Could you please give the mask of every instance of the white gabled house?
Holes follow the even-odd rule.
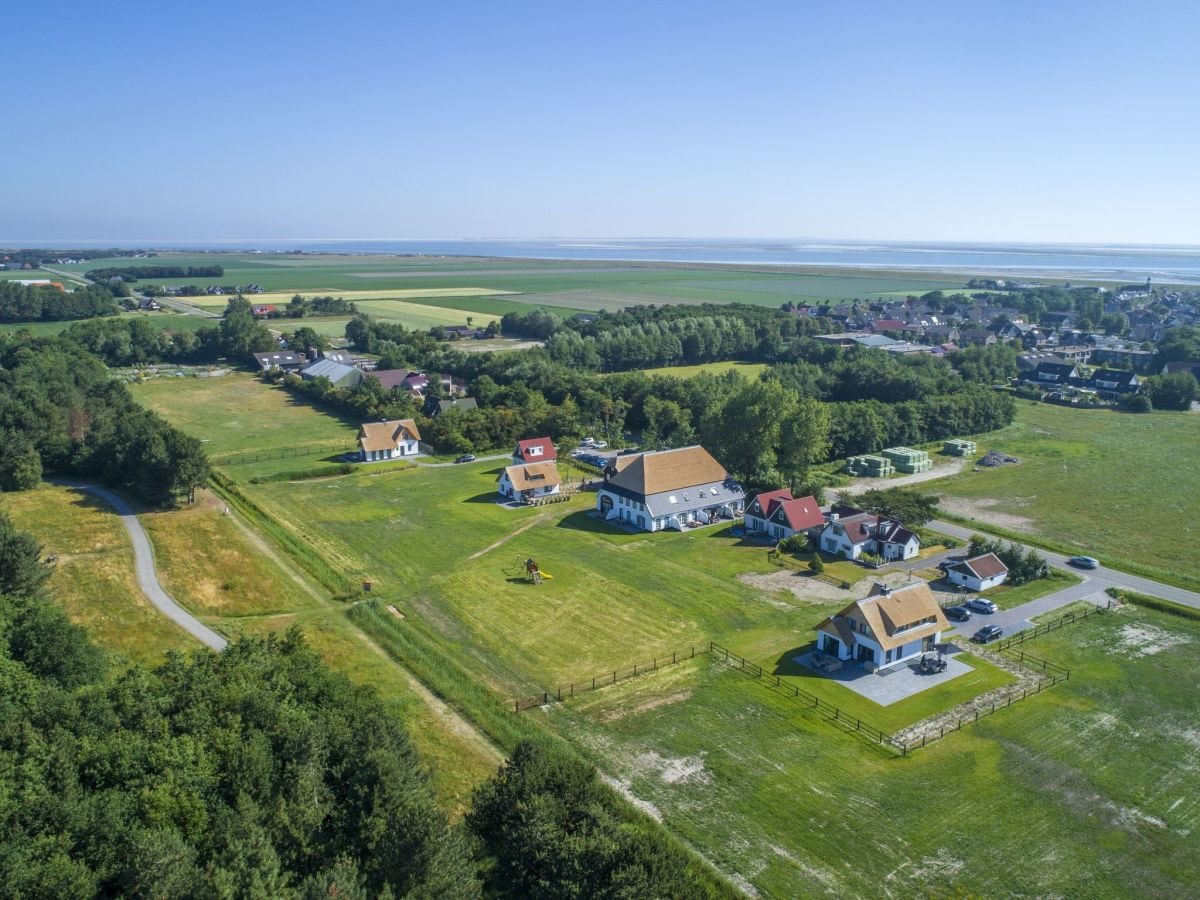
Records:
[[[513,464],[517,464],[555,461],[557,457],[555,446],[549,437],[520,440],[513,453]]]
[[[420,434],[413,419],[402,419],[363,424],[359,431],[360,458],[364,461],[376,461],[416,455],[420,454]]]
[[[820,534],[819,548],[826,553],[857,561],[864,553],[879,556],[886,560],[906,560],[916,557],[920,551],[920,539],[897,520],[848,507],[835,507],[827,516],[827,523]]]
[[[552,461],[515,464],[505,468],[498,479],[498,492],[504,498],[511,501],[521,503],[560,493],[561,487],[561,479],[556,463]]]
[[[745,509],[745,527],[748,533],[762,533],[778,541],[801,534],[815,539],[827,522],[814,496],[794,498],[789,490],[785,488],[757,495]]]
[[[946,576],[951,583],[963,586],[973,591],[983,591],[1001,584],[1006,580],[1009,569],[994,553],[987,553],[946,567]]]
[[[605,475],[606,480],[597,493],[596,509],[604,519],[647,531],[678,530],[734,519],[743,512],[745,492],[729,475],[723,466],[702,447],[697,445],[683,448],[616,457]]]
[[[901,664],[939,644],[942,631],[950,630],[950,625],[926,582],[918,582],[902,588],[893,589],[877,584],[867,598],[852,603],[817,625],[817,649],[842,661],[860,662],[869,672]]]

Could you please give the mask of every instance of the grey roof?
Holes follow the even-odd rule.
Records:
[[[314,379],[318,377],[324,377],[334,384],[340,386],[356,386],[362,379],[363,373],[352,366],[326,359],[322,359],[311,363],[300,371],[304,379]]]
[[[663,493],[649,495],[644,499],[648,513],[653,517],[665,517],[696,510],[708,508],[745,499],[745,494],[740,485],[730,480],[725,480]],[[671,497],[675,497],[675,502],[671,503]]]
[[[302,366],[306,360],[292,351],[279,351],[257,352],[252,355],[261,367],[265,370],[275,367]]]

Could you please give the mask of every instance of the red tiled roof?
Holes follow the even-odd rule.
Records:
[[[960,565],[965,567],[980,580],[984,580],[1008,572],[1007,566],[993,553],[989,553],[967,560]]]
[[[528,462],[536,462],[551,461],[556,459],[556,451],[550,437],[523,440],[518,442],[515,455]],[[541,447],[541,453],[530,455],[530,449]]]
[[[786,488],[782,488],[773,491],[761,493],[755,497],[747,508],[754,505],[754,503],[758,503],[764,518],[768,518],[773,514],[779,503],[792,499],[792,495],[790,490]]]
[[[812,495],[805,497],[785,500],[780,504],[788,527],[794,530],[807,530],[824,524],[824,517],[816,500]]]

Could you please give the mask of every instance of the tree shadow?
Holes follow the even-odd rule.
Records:
[[[496,505],[500,505],[505,502],[501,496],[497,491],[493,490],[476,495],[465,499],[460,502],[467,503],[488,503]]]
[[[629,533],[602,520],[595,516],[592,511],[582,510],[570,514],[559,520],[555,527],[580,531],[597,534],[611,535],[622,533]]]

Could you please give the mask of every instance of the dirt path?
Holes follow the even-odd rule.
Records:
[[[531,528],[546,518],[546,514],[544,513],[539,515],[516,530],[492,544],[468,557],[468,561],[476,559],[497,548]]]
[[[947,477],[957,474],[962,471],[968,461],[964,459],[955,459],[948,465],[937,467],[927,472],[887,479],[859,479],[844,487],[833,489],[837,493],[850,496],[857,495],[872,489],[902,487]]]
[[[317,588],[307,579],[287,560],[282,556],[254,529],[237,513],[227,507],[228,514],[237,528],[242,532],[252,546],[269,559],[307,594],[320,603],[328,601],[331,597]]]
[[[407,669],[398,663],[381,647],[368,636],[356,629],[354,633],[363,644],[376,654],[393,665],[415,695],[427,706],[448,732],[480,750],[482,755],[492,761],[498,766],[503,762],[503,754],[489,739],[433,693]]]

